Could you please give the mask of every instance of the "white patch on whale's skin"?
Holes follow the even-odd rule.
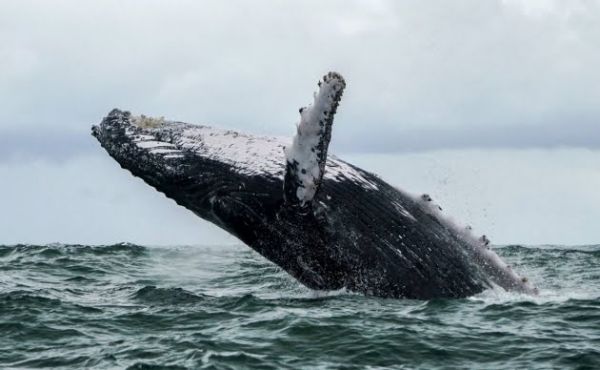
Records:
[[[136,145],[141,148],[148,149],[150,149],[162,147],[176,147],[172,144],[168,143],[159,141],[149,140],[139,140],[141,141],[136,141]]]
[[[403,205],[396,201],[395,201],[391,203],[397,211],[403,216],[409,219],[414,222],[417,222],[417,220]]]
[[[189,150],[202,157],[211,159],[231,165],[234,171],[246,175],[268,175],[282,179],[285,168],[282,154],[286,139],[275,137],[253,136],[229,130],[223,130],[205,126],[186,125],[180,136],[176,136],[175,145],[185,150]]]
[[[323,177],[335,181],[342,181],[349,180],[363,186],[365,189],[378,190],[378,185],[375,183],[365,178],[360,172],[353,168],[347,163],[341,160],[335,156],[330,154],[328,157],[326,164],[326,169]]]
[[[284,148],[289,145],[289,139],[281,137],[257,136],[201,125],[196,125],[173,121],[162,120],[160,124],[155,127],[139,127],[134,123],[138,120],[134,117],[122,123],[127,126],[125,133],[138,148],[146,150],[151,154],[160,155],[167,159],[182,158],[188,150],[201,157],[221,162],[230,165],[233,171],[245,175],[260,175],[283,179],[284,175],[286,158],[284,154]],[[329,155],[326,164],[324,178],[335,182],[351,181],[369,189],[377,190],[377,185],[369,180],[362,173],[333,155]]]

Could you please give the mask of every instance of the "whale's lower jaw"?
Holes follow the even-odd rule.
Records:
[[[346,289],[356,292],[383,297],[422,299],[464,297],[479,293],[495,284],[505,289],[531,293],[536,290],[501,261],[498,256],[474,238],[450,225],[419,200],[387,184],[378,177],[330,156],[327,160],[326,173],[312,202],[306,206],[286,204],[283,196],[285,160],[281,141],[170,121],[134,119],[129,113],[114,109],[92,132],[107,151],[122,167],[202,218],[226,230],[310,288],[322,290]]]
[[[267,210],[275,208],[269,204],[282,201],[272,196],[280,191],[282,181],[273,176],[245,173],[236,169],[234,165],[213,155],[205,155],[205,143],[197,142],[187,148],[180,143],[190,139],[184,136],[185,129],[191,127],[199,131],[207,128],[207,135],[213,135],[215,130],[207,127],[155,120],[143,117],[142,124],[128,112],[115,109],[98,125],[92,127],[92,134],[113,159],[117,161],[120,166],[200,217],[220,226],[237,237],[235,227],[238,223],[231,220],[233,214],[241,224],[256,222],[242,217],[255,218],[273,217]]]

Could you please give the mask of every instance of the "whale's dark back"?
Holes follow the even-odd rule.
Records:
[[[265,221],[272,231],[262,230],[255,236],[250,229],[257,226],[237,224],[232,232],[249,245],[286,270],[307,286],[316,289],[344,289],[386,297],[399,297],[424,299],[436,297],[466,297],[479,292],[489,286],[488,280],[473,259],[466,244],[456,232],[446,226],[435,216],[425,211],[418,202],[371,174],[358,169],[363,176],[376,185],[378,189],[366,188],[362,183],[349,180],[337,181],[325,180],[315,202],[305,214],[286,209],[279,195],[261,200],[256,206],[267,210]],[[256,178],[257,185],[264,189],[268,187],[271,194],[280,194],[282,183]]]
[[[278,178],[261,176],[247,177],[241,180],[247,194],[254,194],[240,202],[229,201],[225,198],[211,205],[211,215],[205,218],[221,226],[267,258],[275,263],[310,288],[328,290],[346,288],[350,290],[378,296],[426,299],[437,297],[466,297],[477,293],[490,286],[488,280],[473,259],[465,240],[453,229],[448,227],[436,216],[428,212],[416,200],[373,175],[358,168],[352,167],[374,186],[366,187],[363,181],[325,179],[319,193],[308,209],[300,210],[286,208],[282,195],[283,182]]]
[[[494,254],[473,246],[473,242],[432,212],[419,200],[387,184],[378,177],[332,156],[328,157],[321,187],[314,200],[306,207],[291,206],[283,201],[283,174],[282,145],[271,140],[225,131],[219,133],[209,128],[174,122],[148,128],[133,124],[129,113],[114,110],[94,130],[94,134],[109,153],[120,165],[183,206],[232,234],[289,273],[308,287],[315,289],[346,289],[384,297],[429,298],[470,296],[490,286],[490,276],[501,277],[493,282],[506,280],[505,286],[512,287],[517,280],[508,269],[488,264],[495,258],[476,259],[477,255]]]

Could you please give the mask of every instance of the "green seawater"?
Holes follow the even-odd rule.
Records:
[[[385,369],[484,369],[600,369],[600,246],[515,246],[495,247],[498,253],[539,286],[541,295],[533,297],[493,290],[467,299],[421,301],[372,298],[341,291],[324,293],[311,291],[301,286],[278,268],[244,246],[149,247],[127,244],[96,246],[55,244],[42,246],[26,245],[0,246],[0,368],[98,368],[163,369],[205,368],[212,369]]]

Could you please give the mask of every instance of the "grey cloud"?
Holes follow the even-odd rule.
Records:
[[[292,137],[299,107],[308,103],[318,77],[329,70],[338,70],[349,83],[336,120],[332,152],[422,152],[433,149],[474,147],[513,148],[568,146],[598,148],[600,113],[600,1],[583,0],[435,0],[427,1],[351,0],[290,2],[271,0],[86,1],[0,0],[0,180],[0,204],[11,212],[0,213],[0,243],[67,241],[105,244],[125,240],[141,243],[222,243],[227,234],[191,215],[118,167],[88,134],[90,125],[97,122],[112,108],[250,132]],[[398,155],[356,155],[352,161],[409,189],[437,194],[445,209],[491,236],[495,242],[560,243],[590,243],[598,240],[598,177],[596,151],[455,151]]]
[[[448,128],[414,128],[383,131],[346,131],[342,122],[335,125],[332,151],[338,153],[391,153],[424,152],[434,150],[475,148],[492,149],[560,148],[577,147],[593,149],[600,149],[600,124],[580,118],[575,118],[567,124],[555,123],[515,126],[511,125],[499,126],[483,126]],[[63,132],[42,130],[34,132],[24,131],[0,132],[0,162],[7,161],[47,160],[59,162],[85,155],[100,153],[100,147],[87,131],[78,131],[74,130]]]
[[[487,149],[568,148],[577,148],[600,149],[600,122],[574,118],[556,123],[514,125],[476,126],[450,128],[442,127],[437,128],[403,129],[385,131],[344,133],[342,127],[337,127],[336,136],[333,146],[335,151],[349,153],[386,153],[419,152],[434,150],[476,148]]]
[[[44,129],[38,131],[28,130],[22,130],[0,131],[0,162],[43,160],[55,162],[61,162],[84,155],[91,153],[97,149],[98,145],[88,131],[67,130],[55,131],[51,131]]]
[[[85,2],[67,0],[57,3],[38,1],[1,2],[0,10],[0,130],[3,156],[66,158],[92,149],[87,130],[114,106],[141,113],[265,134],[292,135],[298,107],[308,103],[318,77],[331,68],[343,73],[349,84],[337,118],[334,146],[344,151],[397,151],[476,146],[511,147],[569,145],[595,146],[594,123],[600,121],[600,2],[588,1],[471,0],[414,2],[380,1],[308,1],[296,4],[273,1],[248,2],[236,1],[123,2],[114,0]],[[578,134],[592,130],[589,138]]]

